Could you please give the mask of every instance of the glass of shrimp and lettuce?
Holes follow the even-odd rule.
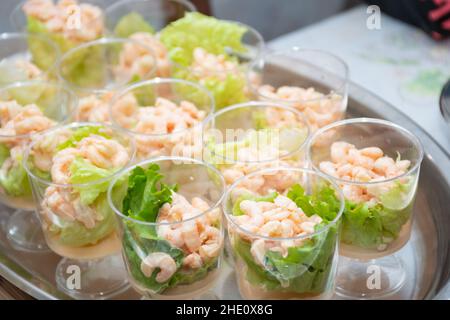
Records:
[[[62,54],[81,44],[101,38],[105,32],[103,7],[104,9],[106,3],[102,0],[26,0],[20,2],[13,11],[9,17],[14,28],[20,32],[26,32],[32,34],[36,34],[48,38],[57,45]],[[36,46],[32,48],[32,53],[41,57],[45,57],[46,52],[43,47]]]
[[[110,122],[108,107],[114,93],[124,86],[138,81],[153,78],[156,68],[156,61],[153,50],[141,42],[130,39],[103,38],[79,46],[69,51],[62,56],[57,68],[58,77],[80,97],[79,107],[74,120],[84,122]]]
[[[326,125],[344,118],[347,106],[348,86],[348,67],[343,60],[329,52],[318,50],[293,47],[289,49],[266,53],[261,59],[253,61],[248,68],[247,77],[250,89],[256,100],[271,101],[288,105],[302,112],[305,116],[313,132]],[[287,72],[291,76],[286,76]]]
[[[0,35],[0,86],[4,86],[16,82],[34,80],[47,80],[52,78],[54,74],[56,63],[60,57],[60,53],[58,48],[55,43],[48,39],[39,35],[22,33],[4,33]]]
[[[240,293],[244,299],[328,299],[334,294],[335,278],[337,264],[340,223],[340,218],[344,208],[343,196],[337,185],[324,175],[307,169],[288,167],[280,167],[260,170],[239,179],[228,189],[223,205],[231,245],[234,255],[236,276]],[[249,189],[248,185],[254,180],[277,175],[289,177],[290,184],[268,186],[256,189]]]
[[[143,81],[126,87],[113,97],[110,104],[110,116],[113,124],[125,130],[134,137],[137,145],[137,160],[143,160],[159,156],[179,156],[202,159],[202,136],[205,123],[212,117],[214,110],[214,100],[210,92],[200,85],[195,83],[178,79],[158,78],[153,80]]]
[[[159,39],[167,50],[172,66],[172,77],[178,78],[199,83],[212,92],[218,109],[235,104],[249,101],[249,91],[246,78],[246,70],[249,63],[254,60],[259,58],[264,46],[264,42],[261,35],[251,27],[237,22],[226,21],[203,15],[197,12],[187,12],[184,17],[169,24],[159,32]]]
[[[345,208],[342,221],[343,225],[340,253],[342,257],[339,272],[338,291],[341,295],[351,297],[382,297],[393,293],[401,288],[407,278],[401,256],[394,254],[407,244],[411,234],[414,202],[418,184],[420,166],[423,156],[423,150],[419,140],[409,131],[393,123],[382,120],[366,118],[358,118],[336,122],[317,131],[310,140],[308,148],[308,158],[314,169],[322,172],[336,181],[342,189],[345,199]],[[375,291],[355,284],[359,281],[367,280],[367,268],[372,265],[378,266],[383,273],[382,286]]]
[[[201,296],[213,286],[220,272],[223,243],[223,235],[222,213],[220,205],[224,195],[225,187],[222,175],[214,168],[198,160],[179,157],[160,157],[138,163],[129,168],[114,179],[110,185],[108,192],[108,199],[120,222],[123,257],[127,267],[130,282],[135,289],[145,297],[153,299],[191,299]]]
[[[122,261],[120,257],[120,241],[116,232],[117,225],[114,214],[107,201],[107,190],[110,180],[133,162],[135,150],[134,142],[130,136],[118,129],[105,124],[93,123],[72,123],[65,126],[49,130],[37,137],[28,147],[24,156],[24,166],[30,180],[38,214],[48,247],[63,258],[56,267],[56,283],[61,290],[74,297],[83,299],[113,296],[128,286]],[[66,285],[71,274],[66,271],[76,265],[80,271],[80,285],[70,287]]]
[[[18,249],[29,251],[35,251],[48,250],[40,230],[39,222],[32,212],[35,208],[30,184],[22,162],[26,148],[37,135],[41,132],[69,121],[77,105],[77,97],[63,85],[35,80],[33,81],[17,82],[0,89],[0,201],[9,207],[17,210],[10,218],[6,226],[7,234],[11,244]]]
[[[123,0],[117,2],[106,8],[105,12],[106,20],[106,28],[108,33],[121,38],[129,38],[143,42],[154,50],[158,67],[156,73],[157,77],[170,77],[171,71],[171,64],[166,46],[161,42],[158,32],[171,23],[184,17],[185,13],[196,11],[195,6],[188,1],[182,0]]]

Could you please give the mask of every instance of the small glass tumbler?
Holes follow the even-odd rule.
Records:
[[[47,80],[52,78],[56,63],[60,56],[59,50],[55,43],[48,39],[39,35],[34,34],[16,33],[4,33],[0,35],[0,87],[14,82],[32,80]]]
[[[103,38],[79,46],[69,51],[62,56],[57,68],[58,77],[80,97],[79,109],[75,117],[75,121],[100,122],[110,122],[108,108],[109,102],[114,93],[130,83],[152,78],[155,73],[157,63],[152,49],[140,42],[130,39]]]
[[[148,299],[190,299],[197,298],[212,288],[220,273],[224,231],[223,230],[221,204],[225,190],[223,178],[217,170],[205,163],[193,159],[177,157],[161,157],[141,162],[127,169],[111,183],[108,192],[108,199],[120,222],[123,257],[127,266],[130,281],[135,290]],[[144,176],[147,176],[146,188],[152,188],[155,197],[164,193],[159,188],[176,185],[175,191],[171,191],[171,200],[163,203],[154,217],[146,220],[132,218],[136,213],[136,206],[130,205],[130,200],[136,197],[136,183],[142,183]],[[145,203],[148,201],[144,195],[141,200]]]
[[[121,292],[128,287],[125,270],[120,255],[120,241],[117,235],[117,225],[114,213],[107,202],[107,190],[109,182],[134,160],[135,146],[131,137],[119,129],[101,123],[72,123],[65,126],[49,130],[42,134],[27,148],[24,158],[24,165],[29,177],[36,205],[36,212],[39,217],[46,241],[51,250],[63,257],[56,269],[56,282],[59,289],[73,297],[83,299],[105,299]],[[46,169],[38,167],[38,163],[47,161]],[[75,271],[79,276],[76,282],[73,277]]]
[[[113,124],[125,130],[135,138],[137,146],[137,159],[142,160],[158,156],[180,156],[201,159],[203,146],[202,139],[203,128],[205,124],[212,116],[215,107],[213,98],[207,90],[198,84],[182,80],[174,79],[159,78],[141,82],[126,87],[112,98],[110,105],[110,117]]]
[[[349,73],[347,64],[336,56],[328,52],[317,50],[294,47],[287,50],[266,53],[261,59],[256,60],[250,65],[247,75],[249,85],[253,94],[256,99],[284,103],[301,111],[307,119],[313,132],[326,125],[344,118],[347,106]]]
[[[0,89],[1,126],[0,141],[1,156],[0,179],[0,201],[9,207],[17,209],[6,225],[7,234],[11,243],[16,249],[28,251],[39,251],[48,249],[42,236],[39,223],[33,212],[35,208],[31,189],[26,172],[22,164],[22,160],[26,148],[36,136],[40,132],[59,125],[69,121],[76,108],[77,98],[68,88],[61,84],[44,82],[39,80],[16,82]]]
[[[329,299],[334,293],[338,253],[340,218],[344,208],[343,196],[338,186],[324,175],[307,169],[283,167],[259,170],[236,181],[228,190],[223,203],[223,208],[227,221],[227,227],[235,264],[235,271],[240,294],[245,299]],[[285,177],[283,183],[273,183],[256,191],[248,189],[250,183],[266,176],[279,174]]]
[[[423,156],[423,150],[419,140],[409,131],[393,123],[382,120],[366,118],[357,118],[337,122],[318,130],[311,139],[308,146],[308,158],[314,170],[320,171],[336,181],[343,190],[346,206],[343,216],[343,226],[340,251],[341,257],[339,269],[337,293],[343,296],[355,298],[374,298],[387,296],[401,289],[407,278],[402,260],[395,253],[405,246],[410,238],[413,216],[413,207],[418,184],[420,167]],[[380,283],[378,287],[368,286],[371,267],[378,267],[380,271]]]
[[[92,0],[68,1],[59,0],[53,1],[40,1],[26,0],[20,2],[15,8],[10,15],[10,22],[16,31],[40,35],[53,41],[58,47],[62,54],[73,48],[83,43],[95,40],[102,37],[105,33],[104,18],[104,9],[106,5],[104,0]]]

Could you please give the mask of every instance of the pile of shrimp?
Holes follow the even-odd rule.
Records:
[[[59,218],[70,222],[77,221],[81,223],[88,229],[95,227],[96,223],[104,218],[93,208],[82,204],[78,193],[74,191],[70,184],[71,173],[70,168],[72,163],[76,157],[80,157],[98,168],[109,169],[122,168],[129,162],[130,158],[126,149],[117,141],[96,135],[91,135],[78,142],[76,146],[64,149],[55,153],[52,158],[51,163],[50,170],[52,182],[59,184],[67,184],[67,186],[51,185],[45,191],[44,198],[42,202],[43,213],[47,220],[53,223]],[[48,166],[48,162],[40,163],[40,167]],[[45,141],[44,149],[49,147]],[[37,155],[34,150],[32,155]]]
[[[223,243],[223,236],[218,226],[220,222],[221,211],[217,209],[209,211],[210,207],[207,202],[195,196],[190,202],[183,196],[174,192],[172,195],[172,203],[167,203],[160,209],[157,221],[160,223],[175,223],[173,224],[160,224],[157,229],[158,236],[166,240],[176,247],[182,250],[186,255],[182,263],[183,267],[188,270],[201,268],[204,264],[220,255]],[[152,252],[142,260],[141,266],[141,270],[147,277],[151,276],[155,268],[160,268],[160,272],[156,276],[156,281],[161,283],[167,281],[177,270],[176,264],[173,258],[166,253],[160,252]],[[183,221],[191,218],[195,218],[188,221]]]
[[[337,141],[332,144],[330,150],[330,155],[331,161],[322,161],[319,165],[320,170],[329,175],[344,180],[362,182],[372,182],[381,181],[399,176],[405,173],[411,164],[409,160],[396,160],[386,155],[379,147],[369,147],[358,149],[352,144],[342,141]],[[357,202],[372,202],[376,203],[376,195],[381,191],[388,191],[392,184],[386,183],[379,187],[345,184],[341,186],[345,197],[350,200]],[[377,190],[381,187],[387,190]]]
[[[75,0],[61,0],[56,4],[51,0],[28,0],[23,6],[23,11],[27,16],[32,17],[45,24],[46,28],[51,32],[61,34],[66,38],[72,41],[79,42],[85,42],[94,40],[102,36],[104,30],[102,10],[98,7],[90,4],[80,4]]]
[[[257,89],[261,99],[265,100],[280,101],[284,101],[289,102],[290,105],[302,112],[305,116],[312,130],[315,131],[319,128],[341,119],[344,113],[344,106],[341,95],[333,94],[326,96],[311,87],[306,89],[300,87],[290,86],[283,86],[276,89],[270,85],[262,85]]]
[[[100,96],[96,95],[91,95],[81,98],[78,105],[76,117],[76,121],[97,122],[101,122],[105,123],[109,122],[109,103],[112,97],[113,93],[107,93]]]
[[[226,80],[227,76],[231,74],[239,76],[243,76],[241,71],[237,63],[229,60],[228,61],[225,55],[216,55],[209,53],[202,48],[194,48],[193,55],[193,62],[190,67],[190,72],[199,78],[200,84],[202,81],[212,77],[222,81]]]
[[[199,134],[201,138],[201,129],[195,127],[206,117],[206,112],[198,109],[195,105],[187,101],[181,101],[178,105],[170,100],[160,97],[156,99],[154,106],[140,107],[133,95],[128,95],[123,97],[114,104],[112,112],[114,119],[119,125],[136,133],[135,136],[138,157],[142,158],[151,156],[170,155],[175,151],[183,153],[185,156],[187,152],[198,152],[199,147],[201,150],[201,139],[197,139]],[[192,129],[188,132],[183,131],[187,129]]]
[[[322,218],[315,214],[309,217],[289,198],[280,194],[275,198],[273,202],[246,200],[242,201],[239,206],[244,215],[232,216],[233,221],[243,229],[248,232],[258,235],[271,238],[293,238],[303,236],[314,233],[316,225],[322,222]],[[240,237],[252,242],[251,247],[251,252],[256,262],[263,266],[265,265],[264,258],[267,251],[275,251],[280,253],[283,257],[287,256],[289,247],[302,246],[304,239],[298,239],[272,240],[260,238],[247,234],[235,228],[232,230],[238,232]]]

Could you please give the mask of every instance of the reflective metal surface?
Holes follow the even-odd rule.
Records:
[[[450,288],[448,284],[450,275],[450,210],[448,205],[450,198],[450,155],[438,145],[429,135],[406,116],[378,97],[354,84],[349,85],[349,116],[361,116],[382,118],[399,124],[415,133],[420,139],[424,146],[426,154],[422,165],[420,181],[415,210],[415,218],[412,237],[408,244],[398,254],[406,261],[409,282],[392,298],[401,299],[450,299]],[[37,254],[16,251],[9,244],[5,236],[4,231],[0,231],[0,274],[15,285],[37,299],[60,299],[69,298],[56,288],[54,277],[55,267],[60,258],[53,253]],[[214,290],[215,294],[221,299],[240,299],[231,267],[225,266],[221,278]],[[12,211],[2,206],[0,212],[0,224],[4,225]],[[130,290],[116,298],[123,299],[140,299],[134,291]],[[296,77],[296,75],[287,70],[280,73],[285,77]]]

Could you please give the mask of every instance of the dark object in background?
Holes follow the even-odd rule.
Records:
[[[448,124],[450,125],[450,78],[449,80],[444,86],[441,93],[439,102],[440,106],[440,110],[442,115],[447,123]]]
[[[378,5],[382,12],[386,13],[396,18],[418,27],[422,29],[436,40],[440,40],[450,36],[450,0],[366,0],[366,2],[372,5]]]
[[[191,0],[191,1],[196,7],[198,11],[202,13],[207,15],[211,15],[211,6],[209,2],[209,0]]]

